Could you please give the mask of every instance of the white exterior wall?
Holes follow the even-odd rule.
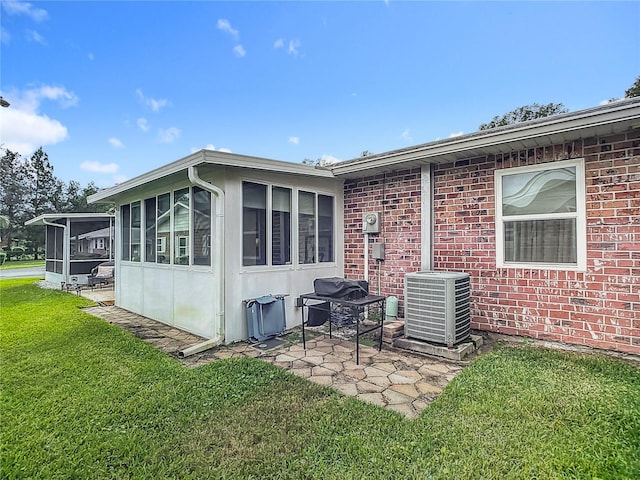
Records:
[[[120,204],[126,204],[189,186],[186,176],[171,182],[164,178],[160,187],[156,181],[133,195],[123,196],[118,205],[116,225],[116,305],[147,317],[211,339],[223,329],[225,344],[248,338],[243,301],[269,294],[285,294],[286,325],[287,329],[300,324],[300,309],[295,307],[295,300],[299,295],[313,290],[313,279],[320,277],[343,276],[343,184],[340,180],[264,172],[257,170],[209,167],[200,169],[200,177],[225,190],[224,234],[224,286],[225,292],[224,325],[216,327],[218,306],[213,303],[218,282],[216,267],[169,265],[121,260],[121,235]],[[244,180],[289,188],[293,189],[292,236],[292,265],[242,267],[242,184]],[[321,263],[312,265],[297,265],[297,189],[334,196],[335,200],[334,209],[334,262]],[[213,249],[220,247],[220,240],[215,228],[215,218],[211,218],[214,229],[212,239],[212,262],[216,261]],[[214,203],[212,214],[215,210],[216,196],[212,194]],[[144,237],[140,246],[144,250]]]
[[[116,215],[116,267],[115,300],[119,307],[189,332],[211,339],[217,334],[216,319],[218,308],[214,303],[214,291],[217,279],[213,268],[208,266],[188,266],[126,261],[121,261],[121,224],[119,203]],[[164,181],[162,186],[151,185],[136,195],[123,198],[121,205],[140,200],[143,215],[142,220],[144,227],[144,200],[151,197],[190,186],[185,174],[184,179],[171,182]],[[144,228],[142,228],[141,249],[145,249]],[[175,256],[175,248],[171,256]]]
[[[288,295],[285,299],[286,325],[288,329],[301,323],[300,309],[295,307],[295,300],[299,295],[313,291],[313,279],[321,277],[343,276],[343,182],[332,179],[288,175],[245,170],[233,170],[227,174],[227,186],[226,190],[227,204],[225,215],[226,240],[225,257],[226,261],[225,290],[226,307],[225,314],[226,320],[225,339],[227,343],[248,338],[243,301],[269,294],[281,294]],[[292,265],[256,266],[247,267],[242,265],[242,180],[284,187],[292,188]],[[334,196],[335,200],[334,209],[334,262],[321,263],[309,265],[297,265],[297,189]]]

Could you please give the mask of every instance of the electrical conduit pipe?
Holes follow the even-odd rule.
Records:
[[[191,165],[188,169],[188,176],[189,180],[192,184],[210,192],[216,196],[215,207],[215,230],[217,241],[212,242],[216,246],[213,260],[218,276],[218,285],[215,292],[214,302],[218,307],[217,320],[216,324],[218,329],[213,338],[187,348],[177,353],[182,358],[201,352],[219,345],[223,342],[225,316],[224,309],[224,270],[224,208],[224,191],[218,187],[201,179],[198,175],[197,167]],[[204,160],[204,151],[202,155]]]

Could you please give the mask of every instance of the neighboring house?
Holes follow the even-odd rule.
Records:
[[[63,213],[61,214],[44,214],[26,222],[26,225],[41,225],[46,227],[45,242],[45,280],[50,283],[59,284],[86,284],[88,276],[93,268],[102,263],[113,259],[113,246],[115,227],[115,216],[105,213]]]
[[[471,275],[473,328],[636,353],[640,351],[640,99],[629,100],[342,162],[325,169],[205,150],[89,197],[91,202],[117,203],[116,305],[189,331],[228,342],[247,338],[243,301],[269,293],[286,295],[287,327],[299,324],[300,314],[293,299],[312,289],[313,278],[335,276],[369,279],[372,292],[399,297],[402,317],[404,274],[421,270],[465,271]],[[379,213],[379,233],[364,233],[364,214]]]
[[[77,258],[84,256],[87,258],[101,258],[108,257],[114,231],[112,226],[89,232],[71,238],[71,256]]]

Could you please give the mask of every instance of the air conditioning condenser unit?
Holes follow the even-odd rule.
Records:
[[[467,339],[470,335],[470,278],[468,274],[456,272],[425,271],[405,274],[405,336],[434,343],[445,344],[450,347]]]

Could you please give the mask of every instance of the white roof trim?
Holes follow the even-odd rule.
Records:
[[[226,167],[244,168],[290,174],[333,178],[333,174],[327,169],[323,169],[308,165],[223,152],[203,149],[188,156],[158,168],[110,188],[98,192],[88,197],[88,203],[104,201],[108,202],[112,197],[145,184],[182,171],[186,171],[189,167],[207,164]]]
[[[116,217],[114,215],[107,213],[92,213],[89,212],[85,213],[49,213],[40,215],[25,222],[25,225],[46,225],[43,221],[53,222],[57,220],[68,219],[90,219],[103,220]]]
[[[524,142],[529,139],[545,137],[601,127],[618,123],[640,121],[640,98],[632,98],[589,109],[501,127],[452,138],[347,161],[332,165],[331,170],[337,176],[348,176],[368,170],[402,167],[402,163],[420,159],[427,163],[441,163],[451,161],[451,154],[464,158],[464,153],[484,149],[500,150],[501,146],[513,143]]]
[[[631,98],[588,109],[481,131],[461,136],[337,163],[329,167],[317,167],[295,163],[209,150],[203,150],[92,195],[88,199],[88,203],[113,201],[114,197],[122,193],[145,184],[188,169],[189,167],[208,164],[226,167],[244,168],[289,174],[333,178],[345,178],[365,175],[369,172],[394,170],[429,163],[443,163],[473,155],[485,155],[491,153],[498,153],[504,149],[512,150],[514,143],[528,149],[533,139],[543,139],[547,143],[563,138],[576,138],[593,136],[611,133],[615,128],[640,126],[640,98]]]

